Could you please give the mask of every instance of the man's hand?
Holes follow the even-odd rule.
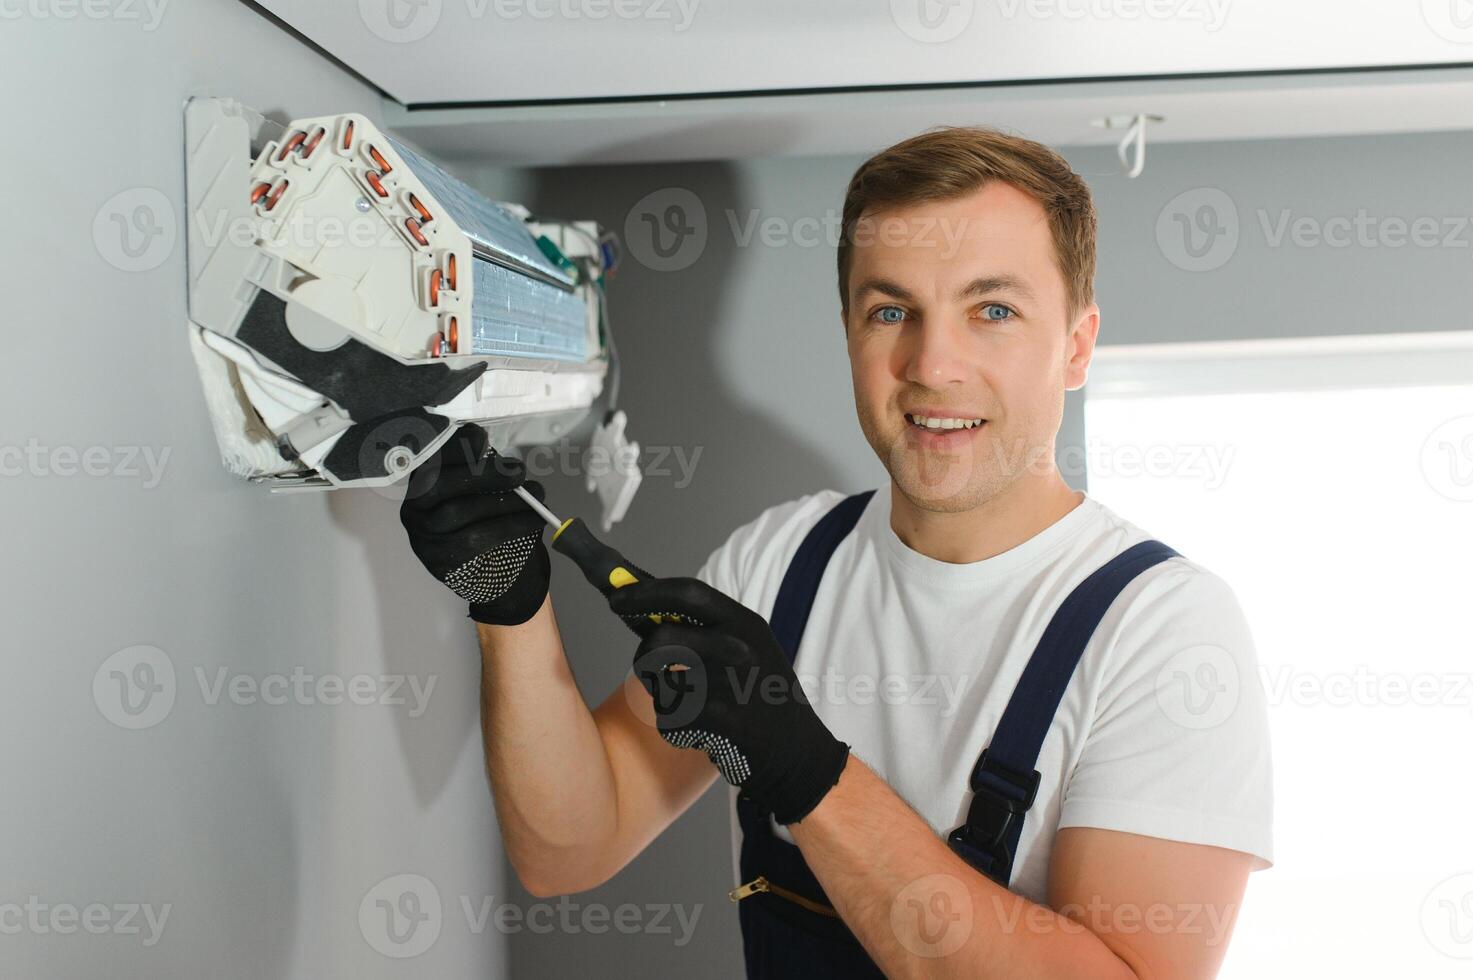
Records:
[[[771,812],[780,824],[796,823],[809,813],[840,778],[848,757],[849,746],[834,737],[808,702],[776,638],[763,617],[695,578],[645,580],[618,589],[609,600],[613,611],[638,626],[643,638],[635,655],[634,670],[654,699],[657,725],[662,737],[673,746],[705,750],[728,783],[739,786],[743,796]],[[687,623],[644,626],[650,614],[677,614]]]
[[[400,513],[411,547],[429,571],[470,603],[470,615],[475,621],[496,625],[518,625],[530,619],[543,604],[549,589],[550,561],[541,536],[546,523],[512,490],[523,484],[539,501],[545,497],[540,483],[525,480],[525,469],[519,460],[489,452],[485,431],[473,423],[459,428],[446,443],[411,475]]]

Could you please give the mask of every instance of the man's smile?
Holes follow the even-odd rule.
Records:
[[[969,415],[966,411],[931,409],[905,412],[907,439],[922,448],[954,450],[973,440],[988,421],[980,416]]]

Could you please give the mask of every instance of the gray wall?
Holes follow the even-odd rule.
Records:
[[[378,96],[236,0],[170,2],[156,22],[142,3],[103,9],[144,19],[72,18],[21,16],[0,28],[0,71],[7,128],[2,169],[17,223],[0,241],[7,337],[17,344],[0,361],[0,448],[34,446],[32,462],[7,454],[0,484],[0,586],[5,622],[0,722],[0,972],[9,977],[504,977],[505,937],[468,928],[459,897],[504,899],[503,868],[477,738],[478,659],[461,603],[423,573],[405,545],[393,500],[371,492],[277,497],[230,478],[221,466],[186,340],[181,109],[188,94],[229,95],[277,116],[355,110],[377,116]],[[378,881],[406,872],[432,881],[445,907],[438,941],[416,960],[387,959],[369,946],[359,925],[359,904]],[[223,668],[226,677],[412,675],[423,685],[436,678],[425,712],[395,704],[321,704],[312,690],[279,706],[210,692]],[[110,662],[94,700],[94,679],[110,656],[140,645],[158,648],[174,668],[173,708],[153,726],[131,731],[111,722],[132,663]],[[131,219],[134,201],[107,204],[120,191],[155,188],[167,203],[149,223],[176,231],[175,246],[156,236],[141,257],[155,268],[125,273],[111,210]],[[160,937],[151,946],[145,921],[113,906],[170,906]],[[140,466],[129,446],[167,454],[160,479],[129,475]],[[93,475],[66,475],[89,448]]]
[[[593,216],[622,234],[629,231],[624,268],[609,289],[617,337],[627,362],[622,403],[631,416],[631,432],[646,445],[702,450],[693,480],[651,476],[612,540],[656,573],[690,574],[726,534],[770,504],[825,486],[851,492],[876,485],[884,474],[858,431],[836,301],[833,254],[825,232],[815,232],[842,204],[843,187],[860,158],[770,160],[751,163],[547,169],[530,174],[482,173],[482,185],[549,214]],[[1123,178],[1110,150],[1065,153],[1091,184],[1100,216],[1098,298],[1102,309],[1102,344],[1469,328],[1471,230],[1438,247],[1398,246],[1397,219],[1446,221],[1439,239],[1473,214],[1473,193],[1461,175],[1473,134],[1153,146],[1142,178]],[[706,903],[694,940],[675,949],[669,936],[618,937],[512,936],[514,976],[639,975],[740,977],[740,940],[733,911],[723,894],[730,887],[729,812],[725,784],[719,783],[627,869],[590,895],[607,902],[689,901]],[[559,566],[555,585],[559,619],[581,686],[595,703],[619,682],[632,646],[582,583]],[[649,232],[640,215],[685,202],[686,226],[705,229],[705,245],[647,263]],[[1292,221],[1324,222],[1365,210],[1368,245],[1297,244],[1291,235],[1274,240],[1285,209]],[[1071,394],[1059,448],[1083,445],[1082,393]],[[760,233],[746,245],[732,232],[730,212],[741,230],[755,208],[759,220],[777,219],[765,244]],[[1188,248],[1175,215],[1210,207]],[[579,500],[574,484],[552,482],[557,501]],[[1338,225],[1305,225],[1298,235],[1311,244],[1315,226],[1337,239]],[[674,187],[692,192],[705,212],[703,222]]]
[[[1473,254],[1473,191],[1462,166],[1473,146],[1473,133],[1458,132],[1371,138],[1338,138],[1152,147],[1145,175],[1134,182],[1110,175],[1113,159],[1095,152],[1072,157],[1095,187],[1102,226],[1097,284],[1103,313],[1102,342],[1137,343],[1468,329],[1473,323],[1469,261]],[[1205,206],[1205,219],[1223,229],[1218,246],[1195,260],[1185,251],[1178,215],[1194,216]],[[1207,238],[1195,235],[1200,250]]]

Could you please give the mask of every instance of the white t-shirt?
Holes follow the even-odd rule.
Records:
[[[1150,536],[1089,496],[1061,519],[1020,545],[983,561],[959,564],[935,560],[906,547],[890,526],[890,486],[877,490],[854,529],[834,552],[817,594],[794,668],[822,720],[943,838],[964,822],[970,798],[968,779],[1049,619],[1074,587],[1114,556]],[[1049,855],[1058,828],[1081,825],[1233,849],[1255,855],[1254,870],[1271,866],[1271,766],[1265,700],[1250,632],[1235,595],[1223,580],[1183,556],[1160,563],[1136,577],[1111,605],[1083,654],[1042,747],[1037,798],[1027,817],[1012,875],[1011,889],[1035,902],[1046,901]],[[845,494],[828,490],[775,506],[737,530],[709,557],[696,576],[768,618],[788,564],[806,533]],[[734,865],[742,834],[733,813]],[[791,841],[786,828],[773,824],[778,836]]]

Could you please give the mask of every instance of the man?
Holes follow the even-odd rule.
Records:
[[[1229,587],[1063,481],[1052,460],[1066,392],[1084,385],[1100,322],[1093,296],[1095,215],[1087,186],[1046,146],[986,129],[930,131],[883,151],[860,167],[847,189],[838,262],[841,308],[860,426],[891,479],[871,496],[821,492],[770,508],[730,536],[693,579],[645,580],[615,591],[610,604],[642,634],[631,678],[591,713],[572,682],[550,605],[540,521],[507,490],[524,479],[515,460],[482,460],[484,442],[456,440],[412,481],[402,514],[417,554],[471,602],[484,653],[484,737],[497,811],[510,860],[531,892],[543,896],[589,889],[616,874],[720,775],[733,784],[741,830],[739,899],[748,975],[1198,979],[1217,975],[1249,872],[1271,864],[1271,781],[1266,716],[1250,633]],[[1202,682],[1201,700],[1180,696],[1179,685]]]

